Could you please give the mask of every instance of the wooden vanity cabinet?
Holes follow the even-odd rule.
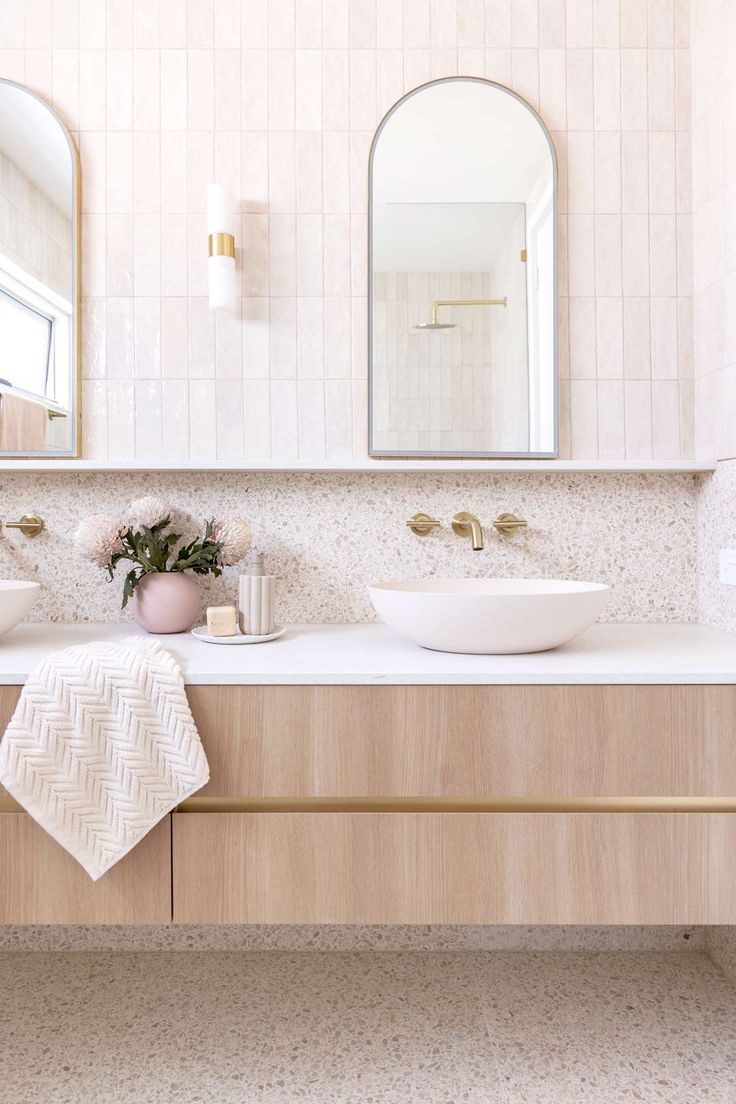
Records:
[[[559,923],[736,924],[736,687],[727,685],[443,686],[212,686],[189,686],[188,695],[211,767],[210,783],[97,884],[18,809],[0,815],[0,922],[177,923]],[[0,732],[12,712],[19,688],[0,688]]]
[[[373,686],[265,686],[189,687],[189,697],[210,761],[212,779],[192,806],[210,810],[173,816],[174,917],[180,923],[735,923],[736,910],[736,791],[736,687],[707,685]],[[486,799],[491,811],[451,811],[467,799]],[[432,799],[433,811],[404,811],[401,804],[416,798]],[[308,807],[311,800],[343,798],[337,812]],[[679,811],[638,811],[658,797]],[[610,798],[619,798],[626,811],[605,811]],[[714,797],[727,812],[707,812]],[[698,812],[687,811],[688,799],[698,799]]]

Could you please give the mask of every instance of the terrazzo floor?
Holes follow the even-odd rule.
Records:
[[[0,1104],[292,1104],[420,1104],[463,1101],[472,1104],[611,1104],[664,1101],[679,1104],[736,1101],[736,990],[702,953],[407,952],[95,953],[0,953]]]

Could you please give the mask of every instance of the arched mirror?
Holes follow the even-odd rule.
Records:
[[[460,77],[430,82],[407,95],[388,112],[374,137],[370,160],[369,268],[369,441],[372,456],[499,457],[552,457],[557,456],[556,293],[556,159],[549,133],[532,107],[510,90],[487,80]]]
[[[79,455],[80,388],[79,345],[79,234],[80,200],[78,155],[70,134],[56,114],[31,91],[11,81],[0,79],[0,457],[41,455],[67,457]]]

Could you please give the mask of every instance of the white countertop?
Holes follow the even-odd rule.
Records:
[[[327,625],[292,626],[282,638],[262,645],[232,646],[204,644],[186,633],[158,638],[178,658],[187,684],[601,684],[736,683],[736,635],[696,625],[598,624],[567,645],[549,652],[510,656],[459,655],[425,650],[404,640],[383,625]],[[131,624],[116,625],[24,623],[0,639],[0,685],[23,684],[33,666],[50,652],[95,640],[119,640],[141,631]]]

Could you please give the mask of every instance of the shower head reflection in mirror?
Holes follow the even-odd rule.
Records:
[[[369,181],[369,437],[372,456],[553,457],[557,455],[556,292],[556,159],[549,133],[532,107],[509,89],[479,78],[459,77],[430,82],[403,97],[386,115],[372,143]]]
[[[63,457],[79,456],[79,229],[80,207],[78,155],[70,134],[58,116],[35,93],[12,81],[0,79],[0,256],[0,455],[5,457],[41,455]]]

